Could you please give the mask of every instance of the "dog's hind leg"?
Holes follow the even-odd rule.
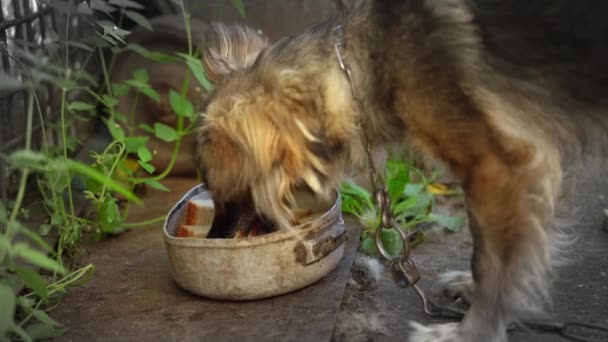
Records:
[[[472,262],[473,288],[472,305],[460,325],[449,324],[424,327],[416,324],[409,340],[414,342],[435,341],[468,341],[477,342],[494,341],[498,342],[507,341],[506,328],[511,322],[541,313],[548,295],[551,258],[551,232],[547,223],[552,213],[555,189],[561,177],[559,166],[549,162],[550,158],[527,159],[519,164],[501,154],[492,152],[488,149],[468,168],[463,178],[469,212],[471,231],[474,241],[474,249]]]

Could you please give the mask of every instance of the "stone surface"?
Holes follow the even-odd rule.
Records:
[[[191,294],[178,287],[169,274],[168,263],[161,231],[162,224],[155,224],[148,227],[137,228],[123,235],[92,244],[88,248],[88,261],[96,265],[96,273],[93,279],[84,286],[71,289],[52,316],[70,329],[59,341],[304,341],[328,341],[332,334],[335,320],[357,245],[358,227],[353,220],[347,218],[346,223],[349,228],[349,241],[343,259],[335,270],[319,282],[297,292],[269,299],[245,302],[225,302],[208,300]],[[150,191],[144,198],[144,207],[133,207],[131,220],[141,220],[163,215],[184,192],[196,183],[191,180],[171,179],[165,184],[174,191],[167,194]]]
[[[579,181],[576,193],[567,206],[576,213],[573,230],[579,238],[568,255],[570,259],[568,264],[558,269],[558,276],[555,283],[553,317],[561,321],[575,320],[583,322],[608,325],[608,242],[608,233],[601,229],[604,219],[602,210],[607,207],[608,180],[595,177],[588,177]],[[414,321],[425,324],[447,322],[443,320],[430,319],[423,314],[419,300],[411,290],[398,288],[394,284],[389,273],[385,272],[378,288],[367,291],[360,291],[350,285],[347,289],[338,320],[335,341],[387,341],[403,340],[409,333],[408,321]],[[420,286],[435,299],[444,300],[434,283],[440,273],[450,270],[468,270],[472,243],[469,233],[466,229],[454,234],[437,233],[431,235],[428,241],[413,250],[412,255],[423,276]],[[510,333],[510,342],[565,342],[569,340],[555,334],[521,330]],[[608,340],[608,333],[600,337],[590,334],[584,336],[598,338],[598,342]],[[358,320],[363,327],[359,332],[352,324],[352,320]]]

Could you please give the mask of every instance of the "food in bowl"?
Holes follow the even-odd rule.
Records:
[[[189,238],[207,238],[213,222],[215,212],[213,201],[208,198],[202,198],[196,197],[187,201],[183,222],[179,227],[176,233],[176,237]],[[272,223],[265,221],[251,210],[250,214],[240,219],[235,226],[233,234],[230,234],[229,238],[236,238],[238,239],[263,235],[276,231]],[[295,227],[322,214],[320,212],[315,214],[313,210],[305,208],[292,208],[293,218],[292,223]]]

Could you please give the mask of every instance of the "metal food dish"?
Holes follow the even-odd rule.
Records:
[[[321,279],[333,270],[343,256],[346,237],[346,230],[342,220],[340,199],[336,191],[333,202],[323,204],[316,200],[303,194],[296,195],[298,207],[310,209],[321,214],[289,231],[280,231],[264,235],[239,239],[219,239],[179,238],[175,236],[185,210],[188,200],[196,197],[211,198],[211,194],[200,184],[188,192],[170,211],[165,221],[163,232],[172,276],[179,285],[192,293],[214,299],[231,300],[247,300],[265,298],[279,295],[303,288]]]

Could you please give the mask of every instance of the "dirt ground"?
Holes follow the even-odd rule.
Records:
[[[573,231],[578,240],[567,255],[569,259],[567,264],[558,269],[554,290],[553,317],[560,321],[576,321],[608,325],[608,231],[601,229],[607,223],[602,211],[607,208],[608,180],[589,176],[582,176],[578,183],[575,194],[562,209],[569,209],[569,219],[574,221]],[[431,319],[424,315],[419,301],[411,290],[398,288],[394,283],[389,273],[385,270],[380,278],[376,288],[361,287],[351,280],[347,286],[338,317],[333,341],[388,341],[403,340],[409,333],[408,322],[434,323],[447,322],[446,320]],[[431,234],[426,242],[413,250],[412,255],[423,276],[421,285],[436,300],[445,300],[439,288],[434,284],[439,274],[449,270],[468,270],[472,244],[471,236],[466,228],[457,233],[448,233],[438,230]],[[521,330],[510,332],[510,342],[565,342],[570,340],[554,334],[535,331],[525,331]],[[462,212],[462,201],[455,199],[442,204],[443,210]],[[595,338],[599,341],[608,341],[608,334],[600,335],[587,331],[581,331],[583,336]]]

